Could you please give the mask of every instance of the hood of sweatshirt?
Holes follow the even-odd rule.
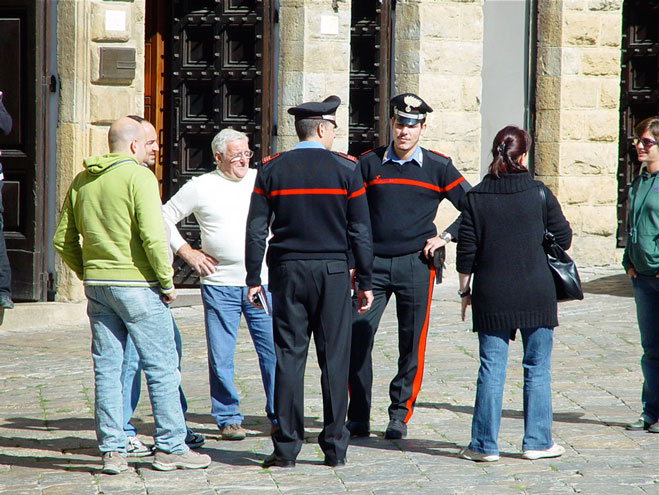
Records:
[[[112,153],[101,156],[94,156],[84,159],[84,166],[89,173],[95,175],[101,175],[112,167],[120,164],[133,163],[138,164],[136,159],[132,156],[128,154],[115,153]]]

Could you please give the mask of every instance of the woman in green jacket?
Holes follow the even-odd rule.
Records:
[[[635,422],[627,425],[627,430],[647,430],[652,433],[659,433],[659,177],[659,116],[654,116],[641,121],[635,128],[634,142],[638,157],[643,166],[640,175],[634,179],[629,190],[627,227],[628,235],[623,261],[623,266],[631,279],[637,310],[637,318],[640,331],[643,353],[641,364],[644,380],[641,399],[643,410],[640,418]]]

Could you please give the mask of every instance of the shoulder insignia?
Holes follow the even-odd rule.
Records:
[[[450,159],[450,157],[444,154],[437,151],[432,150],[428,150],[435,154],[443,157],[447,159]]]
[[[360,156],[362,156],[374,150],[375,149],[370,149],[368,150],[367,150],[361,153]]]
[[[353,162],[357,162],[357,158],[351,155],[340,152],[334,152],[338,155]]]
[[[264,164],[279,156],[280,154],[279,152],[272,155],[265,157],[261,160],[262,164]]]

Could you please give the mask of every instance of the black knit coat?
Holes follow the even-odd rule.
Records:
[[[457,269],[459,273],[473,274],[472,289],[472,311],[474,331],[490,331],[534,327],[554,327],[558,325],[556,295],[553,281],[542,244],[544,230],[541,199],[538,188],[543,187],[546,193],[548,229],[554,234],[558,243],[565,249],[570,248],[572,231],[555,196],[541,183],[532,179],[529,173],[518,174],[485,175],[482,182],[469,191],[462,212],[462,221],[458,237],[457,256]]]

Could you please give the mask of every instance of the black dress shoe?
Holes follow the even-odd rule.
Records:
[[[331,458],[326,456],[324,460],[324,464],[331,467],[338,467],[345,466],[346,462],[346,458],[337,459]]]
[[[385,439],[401,439],[407,436],[407,425],[400,420],[396,419],[392,419],[389,423],[385,432]]]
[[[273,467],[273,466],[285,468],[290,468],[295,467],[295,460],[287,460],[282,458],[278,456],[274,453],[272,453],[263,460],[262,467],[265,468]]]
[[[370,425],[368,421],[348,421],[346,427],[349,431],[352,437],[368,437],[370,434]]]

